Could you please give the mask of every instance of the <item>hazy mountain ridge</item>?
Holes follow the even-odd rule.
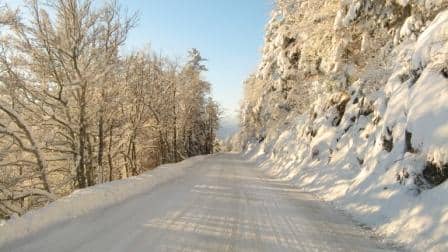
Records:
[[[381,234],[412,249],[442,251],[448,249],[448,238],[444,231],[448,221],[445,209],[448,203],[446,195],[448,171],[448,104],[447,44],[448,34],[448,1],[312,1],[279,0],[267,27],[262,59],[259,70],[246,81],[245,99],[241,117],[242,131],[231,140],[234,147],[243,149],[256,158],[269,173],[293,180],[299,186],[318,195],[351,213],[357,219],[368,224]]]

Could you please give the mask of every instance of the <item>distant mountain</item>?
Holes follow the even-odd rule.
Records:
[[[220,122],[220,127],[218,133],[218,138],[222,140],[224,140],[236,133],[239,129],[239,123],[237,118],[235,117],[228,116],[223,118],[222,118]]]

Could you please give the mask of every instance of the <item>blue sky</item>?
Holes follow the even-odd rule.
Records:
[[[199,49],[204,57],[208,59],[207,65],[209,70],[205,75],[206,79],[212,83],[213,95],[222,106],[226,115],[227,125],[232,113],[239,108],[239,103],[242,97],[242,82],[249,74],[255,70],[261,56],[260,51],[263,44],[264,28],[272,6],[272,0],[120,0],[122,7],[126,7],[130,11],[138,11],[140,15],[139,25],[129,34],[127,45],[128,50],[140,48],[149,43],[152,49],[165,55],[183,60],[188,49],[193,47]]]

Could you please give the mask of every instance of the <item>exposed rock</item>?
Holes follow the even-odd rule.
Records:
[[[405,152],[416,153],[416,151],[412,146],[412,133],[406,130],[405,133]]]
[[[432,161],[427,161],[425,165],[425,167],[422,174],[425,179],[432,185],[436,186],[442,183],[448,179],[448,163],[442,164],[437,164]]]

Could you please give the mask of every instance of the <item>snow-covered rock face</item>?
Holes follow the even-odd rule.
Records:
[[[251,94],[254,100],[246,99],[245,104],[256,109],[244,114],[252,120],[244,121],[240,141],[246,143],[250,141],[248,132],[257,132],[257,141],[252,141],[250,155],[254,155],[263,167],[273,175],[291,179],[299,186],[316,194],[350,212],[356,218],[372,226],[381,234],[418,251],[448,251],[448,236],[445,229],[448,224],[446,189],[448,190],[448,94],[448,11],[440,11],[447,7],[448,1],[394,0],[374,1],[366,0],[319,1],[306,7],[302,16],[283,14],[269,24],[263,60],[252,86],[263,92]],[[311,30],[301,30],[299,25],[314,19],[305,17],[316,5],[322,9],[321,15],[332,16],[333,20],[324,18]],[[291,61],[291,52],[298,52],[298,60]],[[270,37],[278,37],[278,42],[272,43]],[[281,31],[287,27],[287,37]]]
[[[408,58],[408,61],[398,62],[399,68],[392,76],[385,87],[385,91],[388,98],[388,107],[384,115],[384,123],[387,127],[396,129],[393,138],[402,140],[407,131],[408,139],[407,148],[411,148],[416,152],[427,154],[427,161],[437,164],[441,167],[448,162],[447,156],[448,148],[448,130],[447,126],[448,114],[448,77],[446,73],[448,56],[448,12],[446,11],[438,15],[425,31],[420,35],[417,41],[403,50],[404,58]]]
[[[242,142],[255,141],[261,142],[270,134],[275,134],[278,128],[290,123],[287,119],[304,113],[310,108],[316,108],[332,99],[335,90],[348,90],[350,86],[360,86],[356,92],[370,94],[358,99],[369,100],[375,105],[376,123],[375,127],[379,133],[377,141],[386,152],[396,152],[404,148],[426,155],[425,160],[442,168],[448,161],[447,154],[448,146],[446,137],[448,130],[445,124],[448,114],[446,102],[448,68],[447,64],[448,42],[447,13],[443,12],[436,16],[437,12],[447,5],[446,1],[396,1],[388,0],[375,2],[367,0],[318,1],[312,4],[292,1],[278,0],[279,8],[275,10],[267,28],[263,58],[258,71],[248,82],[246,93],[259,92],[246,99],[243,114],[243,127]],[[314,114],[324,113],[327,119],[332,110],[324,112],[315,110]],[[332,126],[341,120],[336,113]],[[309,14],[317,10],[321,11],[315,15]],[[314,24],[314,29],[304,26]]]

